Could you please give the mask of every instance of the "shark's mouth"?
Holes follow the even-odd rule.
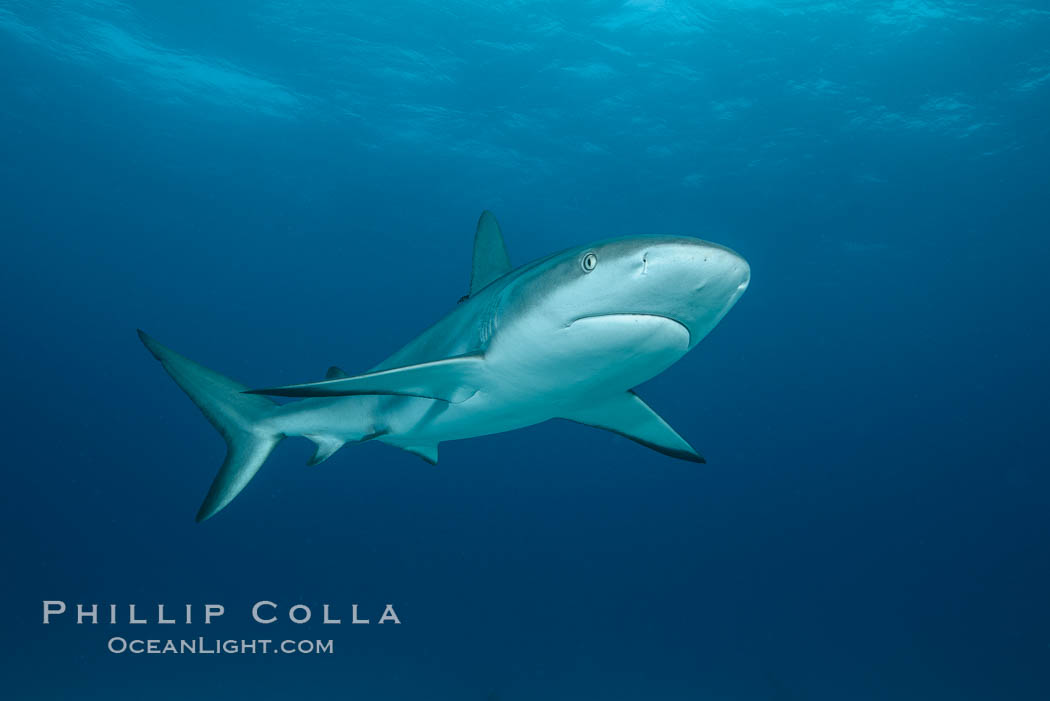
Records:
[[[627,319],[632,318],[655,319],[672,323],[684,330],[689,340],[689,345],[692,346],[692,335],[690,330],[687,325],[678,320],[668,316],[660,314],[648,313],[627,313],[615,313],[588,315],[580,317],[571,322],[566,326],[570,327],[578,322],[593,319]]]

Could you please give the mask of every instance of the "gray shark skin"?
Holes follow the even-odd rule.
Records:
[[[227,441],[228,453],[196,517],[199,523],[223,509],[248,484],[278,442],[287,436],[305,436],[318,446],[309,464],[321,463],[345,444],[376,440],[409,451],[436,465],[439,443],[513,430],[558,417],[615,432],[661,453],[698,463],[705,460],[632,390],[665,370],[701,341],[733,306],[749,285],[750,269],[745,259],[723,246],[687,237],[648,236],[611,239],[563,251],[512,269],[496,218],[484,211],[477,226],[470,291],[447,315],[369,372],[352,376],[333,366],[322,381],[254,390],[212,371],[168,349],[140,330],[139,338]],[[267,396],[298,397],[302,400],[278,406]]]

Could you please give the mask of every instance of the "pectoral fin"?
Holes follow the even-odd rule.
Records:
[[[436,399],[452,403],[460,403],[478,391],[484,360],[481,354],[470,354],[414,365],[382,370],[350,377],[328,379],[323,381],[270,388],[247,390],[251,394],[294,397],[321,397],[363,395],[403,395]]]
[[[561,417],[566,419],[614,432],[654,450],[676,458],[699,463],[706,463],[705,459],[699,454],[669,425],[656,413],[632,390],[582,410],[578,410]]]

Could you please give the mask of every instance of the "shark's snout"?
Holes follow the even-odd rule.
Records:
[[[696,239],[679,239],[648,249],[643,256],[646,269],[654,265],[664,274],[664,283],[678,288],[680,293],[687,290],[697,292],[706,290],[710,293],[715,291],[744,292],[750,281],[750,267],[747,261],[733,250],[723,246]]]
[[[651,313],[659,311],[685,325],[690,331],[695,343],[705,336],[742,295],[750,283],[750,266],[742,256],[727,247],[697,239],[685,238],[668,238],[645,247],[643,255],[644,293]]]
[[[747,288],[750,282],[751,273],[749,264],[744,258],[731,251],[733,258],[730,264],[729,276],[736,282],[736,297],[739,298]]]

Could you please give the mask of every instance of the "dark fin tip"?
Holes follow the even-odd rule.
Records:
[[[141,329],[136,329],[139,339],[151,354],[158,360],[162,360],[161,355],[163,348],[154,338]]]
[[[635,436],[602,426],[598,427],[628,439],[645,447],[667,456],[685,461],[702,464],[706,464],[706,459],[698,453],[671,448],[655,444]]]
[[[671,457],[685,461],[701,464],[706,464],[706,459],[698,453],[652,446],[653,445],[642,444]]]
[[[210,492],[200,507],[196,515],[195,520],[198,524],[213,517],[220,509],[213,508],[212,494]]]

